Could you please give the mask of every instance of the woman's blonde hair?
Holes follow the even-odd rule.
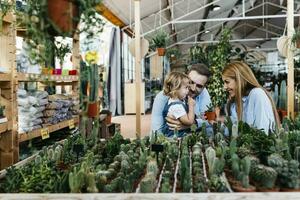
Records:
[[[177,98],[178,96],[178,91],[184,82],[184,81],[189,82],[189,78],[186,74],[179,72],[171,72],[166,78],[164,82],[164,85],[163,90],[165,95],[170,97],[173,98]]]
[[[274,103],[271,97],[268,93],[258,82],[252,71],[248,65],[240,61],[234,61],[230,63],[223,69],[222,76],[228,77],[234,79],[236,82],[236,94],[234,99],[230,99],[230,102],[231,102],[235,101],[237,108],[237,112],[238,120],[242,120],[243,112],[242,97],[248,95],[251,89],[256,88],[260,88],[264,90],[269,99],[271,103],[273,112],[277,126],[278,128],[280,125],[280,123],[277,111]],[[230,103],[229,104],[226,111],[230,112]]]

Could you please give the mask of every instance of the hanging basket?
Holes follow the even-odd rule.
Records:
[[[73,35],[77,27],[77,22],[79,18],[79,11],[78,7],[73,0],[47,0],[48,8],[48,16],[51,21],[53,26],[54,26],[54,35],[61,35],[61,33],[67,34],[69,35]]]
[[[158,55],[160,56],[164,56],[165,54],[165,50],[166,52],[165,48],[157,48]]]

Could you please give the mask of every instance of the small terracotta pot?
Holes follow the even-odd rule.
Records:
[[[87,113],[88,117],[92,118],[95,117],[96,117],[99,112],[98,111],[99,107],[98,109],[98,103],[96,102],[94,103],[89,103],[88,105],[88,109]]]
[[[216,118],[216,113],[214,112],[205,112],[205,115],[208,121],[215,120]]]
[[[160,56],[164,56],[165,54],[165,48],[157,48],[158,55]]]

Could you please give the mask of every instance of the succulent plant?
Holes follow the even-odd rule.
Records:
[[[300,146],[297,146],[294,151],[294,160],[297,160],[299,163],[300,159]]]
[[[140,191],[143,193],[152,193],[154,190],[156,186],[156,182],[154,174],[148,174],[141,180],[140,187]]]
[[[158,169],[157,162],[154,160],[150,160],[147,165],[147,175],[149,173],[153,173],[155,177],[158,173]]]
[[[206,181],[204,176],[203,175],[199,175],[194,177],[193,186],[193,192],[206,192],[207,190]]]
[[[289,161],[285,160],[283,163],[283,167],[281,169],[279,174],[278,175],[279,183],[281,187],[296,189],[300,188],[299,187],[299,162],[295,160],[291,160]]]
[[[130,166],[127,160],[122,160],[121,165],[121,171],[124,173],[128,173],[130,169]]]
[[[72,193],[77,193],[81,192],[81,188],[84,184],[85,175],[83,171],[81,170],[78,171],[75,167],[73,171],[69,173],[69,186]]]
[[[254,169],[253,177],[252,177],[261,187],[265,188],[270,189],[274,187],[277,176],[277,172],[271,167],[269,167],[259,164]]]
[[[171,189],[171,187],[169,181],[164,181],[161,186],[161,192],[164,193],[168,193],[172,192]]]
[[[35,158],[35,165],[39,165],[42,161],[42,157],[39,155],[38,154]]]
[[[216,175],[212,175],[214,176],[210,177],[208,184],[209,185],[209,189],[213,192],[228,192],[228,187],[227,189],[226,183],[224,179]]]
[[[92,193],[97,193],[98,191],[97,186],[96,188],[95,175],[94,173],[88,173],[86,179],[87,177],[87,192]]]
[[[212,176],[214,172],[215,162],[216,158],[216,154],[215,150],[211,147],[208,147],[205,152],[206,157],[209,169],[209,176]]]
[[[249,186],[249,175],[251,167],[251,162],[249,157],[247,156],[242,159],[241,158],[240,164],[240,168],[241,172],[240,176],[242,184],[244,188],[248,188]]]
[[[242,146],[237,149],[237,154],[239,157],[240,158],[245,158],[243,157],[247,156],[251,154],[251,150],[245,146]]]

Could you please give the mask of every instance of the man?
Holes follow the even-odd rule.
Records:
[[[200,128],[205,121],[202,117],[207,109],[207,107],[211,102],[210,96],[205,86],[207,82],[210,75],[209,69],[203,64],[193,64],[189,70],[188,75],[191,80],[190,89],[190,96],[195,98],[196,103],[194,111],[195,112],[197,125]],[[168,97],[163,94],[163,90],[157,94],[154,100],[152,111],[151,128],[152,132],[161,132],[167,119],[169,127],[179,129],[184,128],[180,121],[175,119],[169,116],[164,120],[163,113],[164,108],[168,102]]]

